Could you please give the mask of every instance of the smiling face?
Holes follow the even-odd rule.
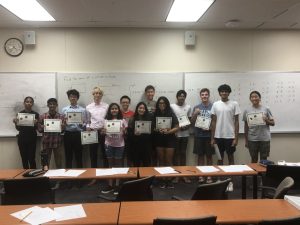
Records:
[[[93,96],[95,104],[96,103],[100,103],[101,100],[103,96],[103,94],[100,90],[96,89],[93,91]]]
[[[69,98],[68,98],[70,102],[70,104],[74,106],[77,105],[78,97],[76,95],[70,94]]]
[[[183,93],[178,96],[177,97],[177,101],[178,105],[182,106],[184,104],[186,97]]]
[[[206,91],[202,92],[201,91],[200,96],[201,102],[205,104],[209,102],[209,93]]]
[[[119,113],[119,110],[117,106],[115,105],[113,105],[110,110],[111,114],[113,117],[117,117],[118,113]]]
[[[159,100],[158,104],[160,111],[164,112],[166,109],[166,104],[164,100],[162,99],[160,100]]]
[[[260,103],[261,99],[257,93],[252,93],[250,96],[250,100],[253,105],[254,106],[258,106]]]
[[[154,97],[155,93],[155,90],[153,89],[148,89],[145,93],[146,97],[148,101],[152,101]]]
[[[121,107],[123,112],[127,112],[129,108],[130,102],[128,98],[122,98],[120,102]]]
[[[49,109],[49,112],[56,112],[57,104],[56,102],[49,102],[47,105]]]
[[[219,94],[221,98],[222,101],[224,102],[228,101],[228,98],[230,94],[228,91],[223,90],[219,92]]]
[[[30,98],[26,98],[24,102],[24,107],[26,111],[31,111],[32,109],[32,107],[34,103],[32,99]]]
[[[144,105],[142,104],[138,107],[137,111],[140,116],[143,116],[144,115],[146,110]]]

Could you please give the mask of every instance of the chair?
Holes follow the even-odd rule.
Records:
[[[264,220],[258,223],[258,225],[299,225],[300,223],[300,217],[293,217],[291,218],[282,219],[276,220]]]
[[[205,216],[207,217],[191,218],[157,218],[153,220],[153,225],[215,225],[216,223],[216,216]]]
[[[154,179],[155,176],[150,176],[152,177],[148,177],[130,181],[124,182],[121,186],[118,195],[114,198],[110,198],[102,194],[97,197],[110,201],[114,201],[118,202],[125,201],[153,201],[152,183]]]
[[[228,179],[221,181],[213,182],[215,183],[205,184],[199,185],[191,198],[191,200],[224,200],[228,198],[226,190],[228,185],[231,180],[229,177]],[[178,200],[182,200],[182,199],[176,196],[174,196],[171,198]]]
[[[50,181],[48,177],[33,177],[35,178],[12,179],[4,180],[3,183],[4,193],[1,194],[2,205],[14,205],[35,204],[42,204],[55,203],[55,199],[54,190],[51,189]]]
[[[262,198],[269,198],[278,199],[282,199],[284,198],[284,194],[285,196],[289,190],[293,187],[294,183],[294,179],[290,177],[285,177],[278,186],[277,188],[266,186],[262,186]]]

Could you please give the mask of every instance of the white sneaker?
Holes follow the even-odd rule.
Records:
[[[229,192],[233,192],[233,183],[231,182],[230,181],[227,187],[227,190],[225,191]]]

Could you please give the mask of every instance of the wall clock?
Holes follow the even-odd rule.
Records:
[[[16,57],[22,54],[22,53],[24,49],[24,45],[23,45],[22,41],[16,38],[10,38],[5,42],[4,47],[4,48],[7,54],[11,56]]]

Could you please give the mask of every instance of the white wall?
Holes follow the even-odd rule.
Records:
[[[197,31],[197,44],[195,48],[186,48],[183,43],[184,30],[160,29],[90,28],[50,28],[46,29],[26,29],[36,31],[36,45],[25,48],[24,53],[17,58],[7,56],[4,50],[0,50],[0,72],[138,72],[195,72],[220,71],[224,72],[231,71],[300,71],[300,31],[220,31],[201,30]],[[273,139],[271,145],[271,160],[285,159],[291,161],[300,161],[300,151],[298,147],[300,134],[273,134]],[[0,168],[14,168],[21,167],[20,158],[15,138],[0,138]],[[2,46],[9,37],[18,37],[22,39],[24,29],[0,29],[0,42]],[[249,156],[244,144],[243,138],[240,138],[236,158],[239,163],[249,162]],[[194,163],[194,156],[189,152],[189,162]]]

